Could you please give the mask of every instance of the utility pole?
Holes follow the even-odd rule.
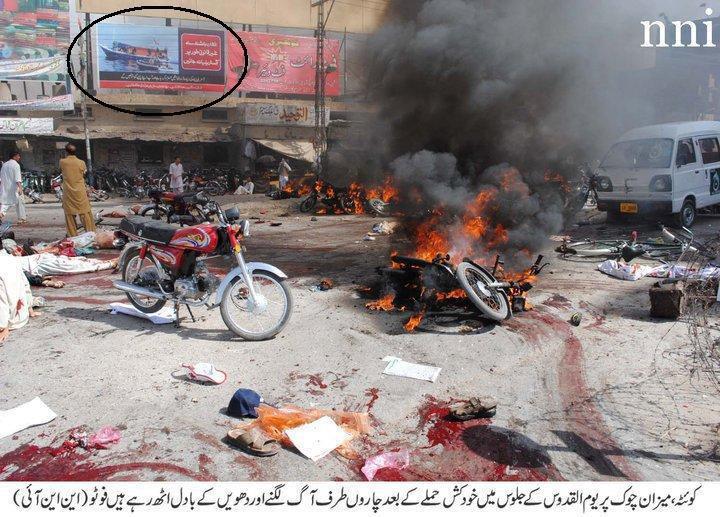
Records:
[[[89,51],[88,42],[88,38],[82,38],[78,41],[80,49],[80,79],[83,89],[81,93],[81,115],[83,120],[86,152],[86,160],[88,171],[88,181],[92,184],[94,181],[92,159],[91,148],[87,118],[87,101],[85,92],[88,84],[87,76],[88,66],[88,59],[92,59],[88,55]],[[89,30],[86,34],[89,36]]]
[[[314,139],[315,161],[317,168],[317,175],[321,177],[323,170],[325,154],[327,150],[326,103],[325,95],[326,93],[326,69],[324,49],[325,45],[325,28],[330,15],[334,6],[335,0],[318,0],[311,3],[311,7],[317,7],[316,51],[315,101],[315,135]],[[325,2],[332,1],[327,17],[325,14]]]

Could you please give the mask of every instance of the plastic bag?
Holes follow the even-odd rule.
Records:
[[[398,452],[388,452],[372,457],[367,460],[361,470],[368,480],[372,481],[379,470],[386,468],[391,468],[401,470],[408,467],[410,459],[408,450],[402,450]]]
[[[291,442],[285,433],[285,430],[297,427],[317,420],[324,416],[329,416],[343,429],[355,438],[362,434],[370,434],[372,430],[368,413],[357,413],[315,409],[306,409],[291,405],[280,408],[275,408],[262,403],[257,409],[258,419],[246,426],[239,426],[245,429],[258,428],[271,438],[276,440],[285,446],[292,446]],[[346,458],[354,459],[359,456],[346,444],[336,450]]]
[[[90,436],[88,441],[90,447],[103,449],[107,447],[107,445],[119,442],[121,438],[121,434],[119,430],[111,426],[104,426],[95,433]]]

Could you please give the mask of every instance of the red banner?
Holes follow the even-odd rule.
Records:
[[[239,35],[248,49],[249,67],[248,72],[239,89],[244,91],[306,95],[315,95],[315,78],[316,42],[315,38],[291,36],[251,32],[240,32]],[[340,82],[339,65],[340,40],[326,40],[324,53],[327,73],[326,80],[326,95],[331,96],[340,96]],[[245,64],[243,50],[236,38],[229,33],[227,37],[228,59],[227,84],[228,88],[234,86]]]

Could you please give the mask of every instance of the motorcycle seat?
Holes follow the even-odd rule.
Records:
[[[145,240],[168,245],[179,228],[177,226],[159,221],[151,220],[141,216],[131,216],[123,219],[120,223],[119,227],[120,231],[136,236]]]

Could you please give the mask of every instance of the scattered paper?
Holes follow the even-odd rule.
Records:
[[[174,307],[170,306],[166,306],[156,313],[151,314],[147,314],[137,309],[133,306],[128,304],[114,302],[110,304],[111,314],[123,314],[150,320],[153,324],[166,324],[175,322],[176,316]]]
[[[406,362],[399,358],[388,356],[382,360],[389,363],[383,373],[389,375],[404,377],[432,382],[435,383],[442,368],[437,367]]]
[[[11,435],[22,430],[30,427],[47,423],[55,419],[57,416],[49,407],[44,404],[40,398],[36,397],[31,401],[6,411],[0,411],[0,439]]]
[[[353,437],[337,425],[333,419],[328,416],[324,416],[317,420],[285,431],[286,434],[295,447],[304,455],[314,461],[317,461],[337,448]]]

